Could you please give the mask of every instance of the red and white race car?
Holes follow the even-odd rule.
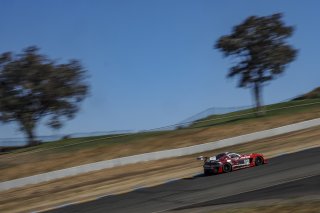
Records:
[[[204,169],[204,174],[207,175],[214,174],[232,172],[230,171],[257,166],[259,166],[268,162],[266,158],[261,154],[256,153],[248,154],[241,154],[230,152],[226,152],[210,157],[205,157],[201,156],[196,159],[204,161],[203,167]]]

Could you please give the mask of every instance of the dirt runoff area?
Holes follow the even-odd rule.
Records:
[[[147,187],[156,185],[179,178],[190,177],[197,173],[202,173],[202,163],[196,160],[197,155],[213,155],[219,152],[228,151],[233,151],[243,153],[257,152],[262,153],[269,158],[273,157],[282,153],[293,152],[306,148],[320,146],[320,126],[300,131],[244,144],[225,148],[195,155],[148,162],[108,169],[68,178],[43,183],[0,192],[0,206],[1,212],[25,212],[45,210],[69,203],[75,203],[89,201],[101,196],[123,193],[133,190],[140,187]]]

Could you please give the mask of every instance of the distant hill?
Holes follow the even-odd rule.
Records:
[[[311,99],[315,99],[320,98],[320,87],[318,87],[313,90],[303,95],[297,97],[292,100],[302,100]]]

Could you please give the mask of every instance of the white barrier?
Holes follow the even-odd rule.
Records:
[[[94,171],[125,165],[148,161],[168,158],[188,155],[225,147],[244,143],[265,138],[279,135],[295,131],[301,130],[320,125],[320,118],[315,119],[293,124],[271,129],[234,137],[213,142],[181,148],[174,149],[154,152],[119,158],[97,162],[64,169],[54,171],[45,173],[22,178],[11,180],[0,183],[0,191],[6,190],[14,188],[20,187],[31,184],[35,184],[43,182],[77,175]]]

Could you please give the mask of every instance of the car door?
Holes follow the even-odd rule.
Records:
[[[250,161],[249,157],[245,156],[246,155],[241,155],[238,159],[238,165],[242,167],[245,166],[249,166],[250,165]]]
[[[240,155],[239,155],[235,153],[231,153],[229,154],[228,155],[229,159],[231,159],[231,161],[234,167],[238,167],[239,165]]]

